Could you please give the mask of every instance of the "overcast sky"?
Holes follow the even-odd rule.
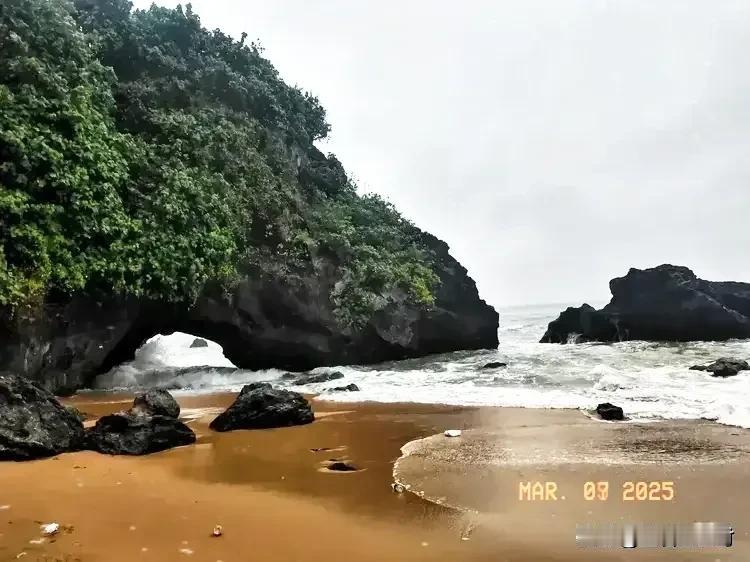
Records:
[[[205,26],[259,39],[284,79],[316,94],[326,108],[333,133],[320,149],[335,152],[363,190],[383,194],[416,224],[447,241],[454,255],[469,269],[485,299],[497,306],[533,303],[607,301],[609,278],[624,274],[630,266],[648,267],[667,262],[690,266],[703,278],[750,281],[750,33],[750,3],[746,0],[527,0],[503,1],[377,0],[192,0]],[[147,7],[151,1],[136,0],[135,7]]]

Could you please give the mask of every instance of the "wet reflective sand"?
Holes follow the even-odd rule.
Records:
[[[317,419],[312,425],[274,430],[213,433],[207,424],[234,396],[222,395],[179,397],[185,418],[198,434],[198,444],[141,458],[111,457],[85,452],[29,463],[0,463],[0,560],[12,560],[25,551],[25,560],[194,560],[325,561],[338,558],[373,561],[432,560],[441,561],[682,560],[746,560],[749,518],[748,432],[709,424],[663,425],[664,431],[594,422],[573,411],[456,408],[440,406],[314,403]],[[697,554],[620,551],[587,553],[574,549],[575,524],[594,520],[621,521],[621,516],[634,521],[728,520],[738,529],[736,549]],[[588,480],[610,480],[610,494],[616,497],[623,479],[675,480],[677,496],[673,502],[584,502],[579,488]],[[393,465],[405,443],[433,435],[447,428],[465,429],[462,438],[436,440],[429,454],[413,454],[399,463],[400,478],[407,478],[415,491],[465,509],[449,509],[410,493],[398,494],[391,491]],[[554,480],[569,499],[553,502],[523,502],[518,499],[518,480]],[[94,417],[128,406],[130,395],[89,395],[72,398],[73,404]],[[67,527],[61,534],[38,545],[39,524],[55,521]],[[321,469],[334,460],[348,461],[360,470],[335,474]],[[643,458],[658,460],[659,456],[680,457],[680,463],[642,463]],[[224,535],[216,539],[209,535],[216,524],[223,525]],[[609,464],[596,461],[599,449],[604,451]]]

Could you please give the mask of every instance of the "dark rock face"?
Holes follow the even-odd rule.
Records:
[[[720,341],[735,338],[750,338],[750,283],[724,282],[711,282],[700,279],[688,268],[670,265],[664,265],[644,270],[631,269],[626,276],[610,281],[612,298],[609,304],[598,311],[587,305],[580,308],[569,308],[551,323],[542,339],[542,343],[566,343],[570,341],[597,341],[608,342],[630,340],[665,341]]]
[[[148,415],[159,415],[172,418],[178,418],[180,411],[179,405],[169,392],[163,389],[151,389],[146,392],[136,395],[132,410],[137,413],[142,413]]]
[[[735,376],[741,371],[746,370],[750,370],[750,364],[744,360],[729,358],[721,358],[705,366],[698,365],[690,367],[690,370],[695,370],[711,372],[713,377],[728,377]]]
[[[616,327],[605,313],[594,310],[592,306],[585,304],[578,308],[570,307],[560,314],[557,320],[549,324],[548,329],[540,343],[576,343],[588,341],[616,341],[617,337]]]
[[[60,404],[51,394],[24,377],[8,374],[0,374],[0,460],[27,460],[50,456],[66,451],[78,449],[83,441],[84,431],[80,418]]]
[[[0,307],[0,369],[24,375],[52,392],[61,389],[66,392],[84,386],[89,377],[103,369],[108,357],[118,343],[129,333],[140,308],[136,301],[115,298],[100,300],[81,297],[74,297],[62,303],[48,303],[39,310],[11,312]],[[115,364],[105,366],[105,370]]]
[[[294,385],[303,385],[327,382],[344,378],[344,374],[337,371],[332,372],[313,374],[301,375],[294,380]]]
[[[490,362],[480,367],[483,369],[491,369],[507,367],[507,363],[501,362]]]
[[[191,429],[181,422],[174,418],[158,415],[151,416],[135,413],[131,411],[104,416],[97,421],[95,426],[86,432],[86,448],[106,454],[119,455],[142,455],[161,451],[175,447],[195,443],[195,435]]]
[[[208,347],[208,343],[204,339],[200,338],[195,338],[192,343],[191,342],[190,348],[204,348]]]
[[[620,421],[625,419],[624,413],[622,408],[611,404],[612,403],[604,403],[598,405],[596,409],[596,413],[604,420],[613,421]]]
[[[345,386],[339,387],[335,387],[328,389],[326,389],[330,392],[355,392],[360,391],[360,389],[356,384],[352,383],[350,384]]]
[[[373,363],[465,349],[497,348],[498,313],[479,297],[475,284],[466,271],[448,252],[448,245],[424,232],[423,241],[435,256],[440,284],[436,291],[435,305],[428,309],[413,305],[404,293],[388,294],[390,304],[377,311],[363,327],[355,329],[341,325],[335,315],[332,294],[343,273],[332,258],[317,259],[313,268],[290,281],[261,272],[250,272],[228,296],[221,288],[209,286],[193,305],[165,303],[107,295],[91,296],[80,295],[48,302],[34,311],[11,314],[9,310],[0,308],[0,368],[23,374],[50,390],[66,387],[75,389],[89,385],[95,376],[133,357],[135,351],[149,338],[158,333],[186,332],[217,342],[223,347],[225,355],[240,368],[255,369],[276,368],[304,371],[320,366]]]
[[[269,383],[254,383],[245,386],[239,394],[236,400],[230,407],[211,422],[210,428],[217,431],[227,431],[239,429],[261,429],[299,425],[310,423],[315,419],[309,404],[301,394],[281,389],[274,389]]]

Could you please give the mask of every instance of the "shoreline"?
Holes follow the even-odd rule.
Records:
[[[750,479],[746,450],[750,450],[750,431],[706,422],[685,423],[657,422],[648,425],[672,426],[678,434],[692,431],[698,452],[724,434],[745,462],[626,465],[622,463],[556,466],[543,462],[522,466],[497,463],[498,442],[517,452],[536,443],[542,453],[551,451],[550,443],[586,439],[594,453],[618,424],[596,423],[577,410],[547,410],[434,405],[312,401],[317,421],[308,425],[270,430],[213,433],[206,427],[215,414],[234,400],[234,394],[177,395],[186,422],[197,433],[197,444],[143,457],[112,457],[90,452],[69,453],[39,461],[0,464],[0,506],[11,506],[0,511],[0,560],[12,560],[25,551],[24,559],[117,560],[245,560],[239,553],[252,551],[258,559],[270,562],[296,560],[314,561],[346,556],[360,560],[525,561],[622,560],[629,552],[581,551],[572,543],[575,524],[589,521],[676,522],[687,519],[721,521],[726,518],[738,529],[736,547],[713,552],[638,552],[644,560],[747,560],[748,530],[750,493],[741,486]],[[581,500],[566,502],[520,502],[517,497],[518,480],[554,480],[560,490],[576,490],[588,479],[610,480],[613,489],[627,477],[678,482],[678,500],[668,505],[609,501],[594,506]],[[409,457],[412,493],[395,494],[391,489],[396,460],[403,464],[402,449],[421,439],[443,441],[437,457],[425,454]],[[106,393],[107,401],[88,393],[63,401],[97,417],[128,405],[132,394]],[[72,529],[39,544],[39,524],[53,521]],[[329,459],[345,459],[361,470],[349,473],[331,473],[323,468]],[[452,496],[461,512],[420,498],[421,490],[427,497]],[[465,430],[462,438],[440,440],[438,435],[448,428]],[[625,449],[638,433],[629,431],[619,442]],[[453,448],[465,453],[463,458],[442,459]],[[223,537],[210,537],[215,524],[223,525]]]

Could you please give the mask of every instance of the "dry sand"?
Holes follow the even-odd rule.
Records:
[[[750,495],[750,432],[701,422],[617,426],[593,421],[577,412],[434,406],[314,403],[317,421],[307,426],[273,430],[214,433],[206,428],[213,415],[232,401],[232,394],[179,398],[184,414],[198,435],[198,444],[144,457],[111,457],[89,452],[66,454],[42,461],[0,464],[0,560],[165,561],[213,561],[312,562],[342,559],[357,561],[494,561],[665,560],[749,561]],[[735,547],[701,552],[624,550],[588,552],[574,548],[575,524],[591,521],[678,522],[691,521],[729,521],[737,530]],[[625,480],[675,481],[676,495],[672,502],[622,502],[620,486]],[[458,439],[439,437],[406,448],[418,451],[399,462],[399,478],[405,478],[415,491],[465,509],[446,508],[409,493],[392,493],[393,465],[405,443],[442,432],[446,427],[468,430]],[[518,480],[554,480],[567,500],[554,502],[519,502]],[[131,396],[91,394],[69,400],[86,413],[96,416],[129,406]],[[609,480],[611,498],[606,502],[584,502],[581,489],[587,480]],[[349,473],[331,473],[321,469],[329,459],[346,459],[362,470]],[[59,522],[64,530],[38,545],[40,523]],[[225,534],[215,539],[210,532],[219,523]]]

